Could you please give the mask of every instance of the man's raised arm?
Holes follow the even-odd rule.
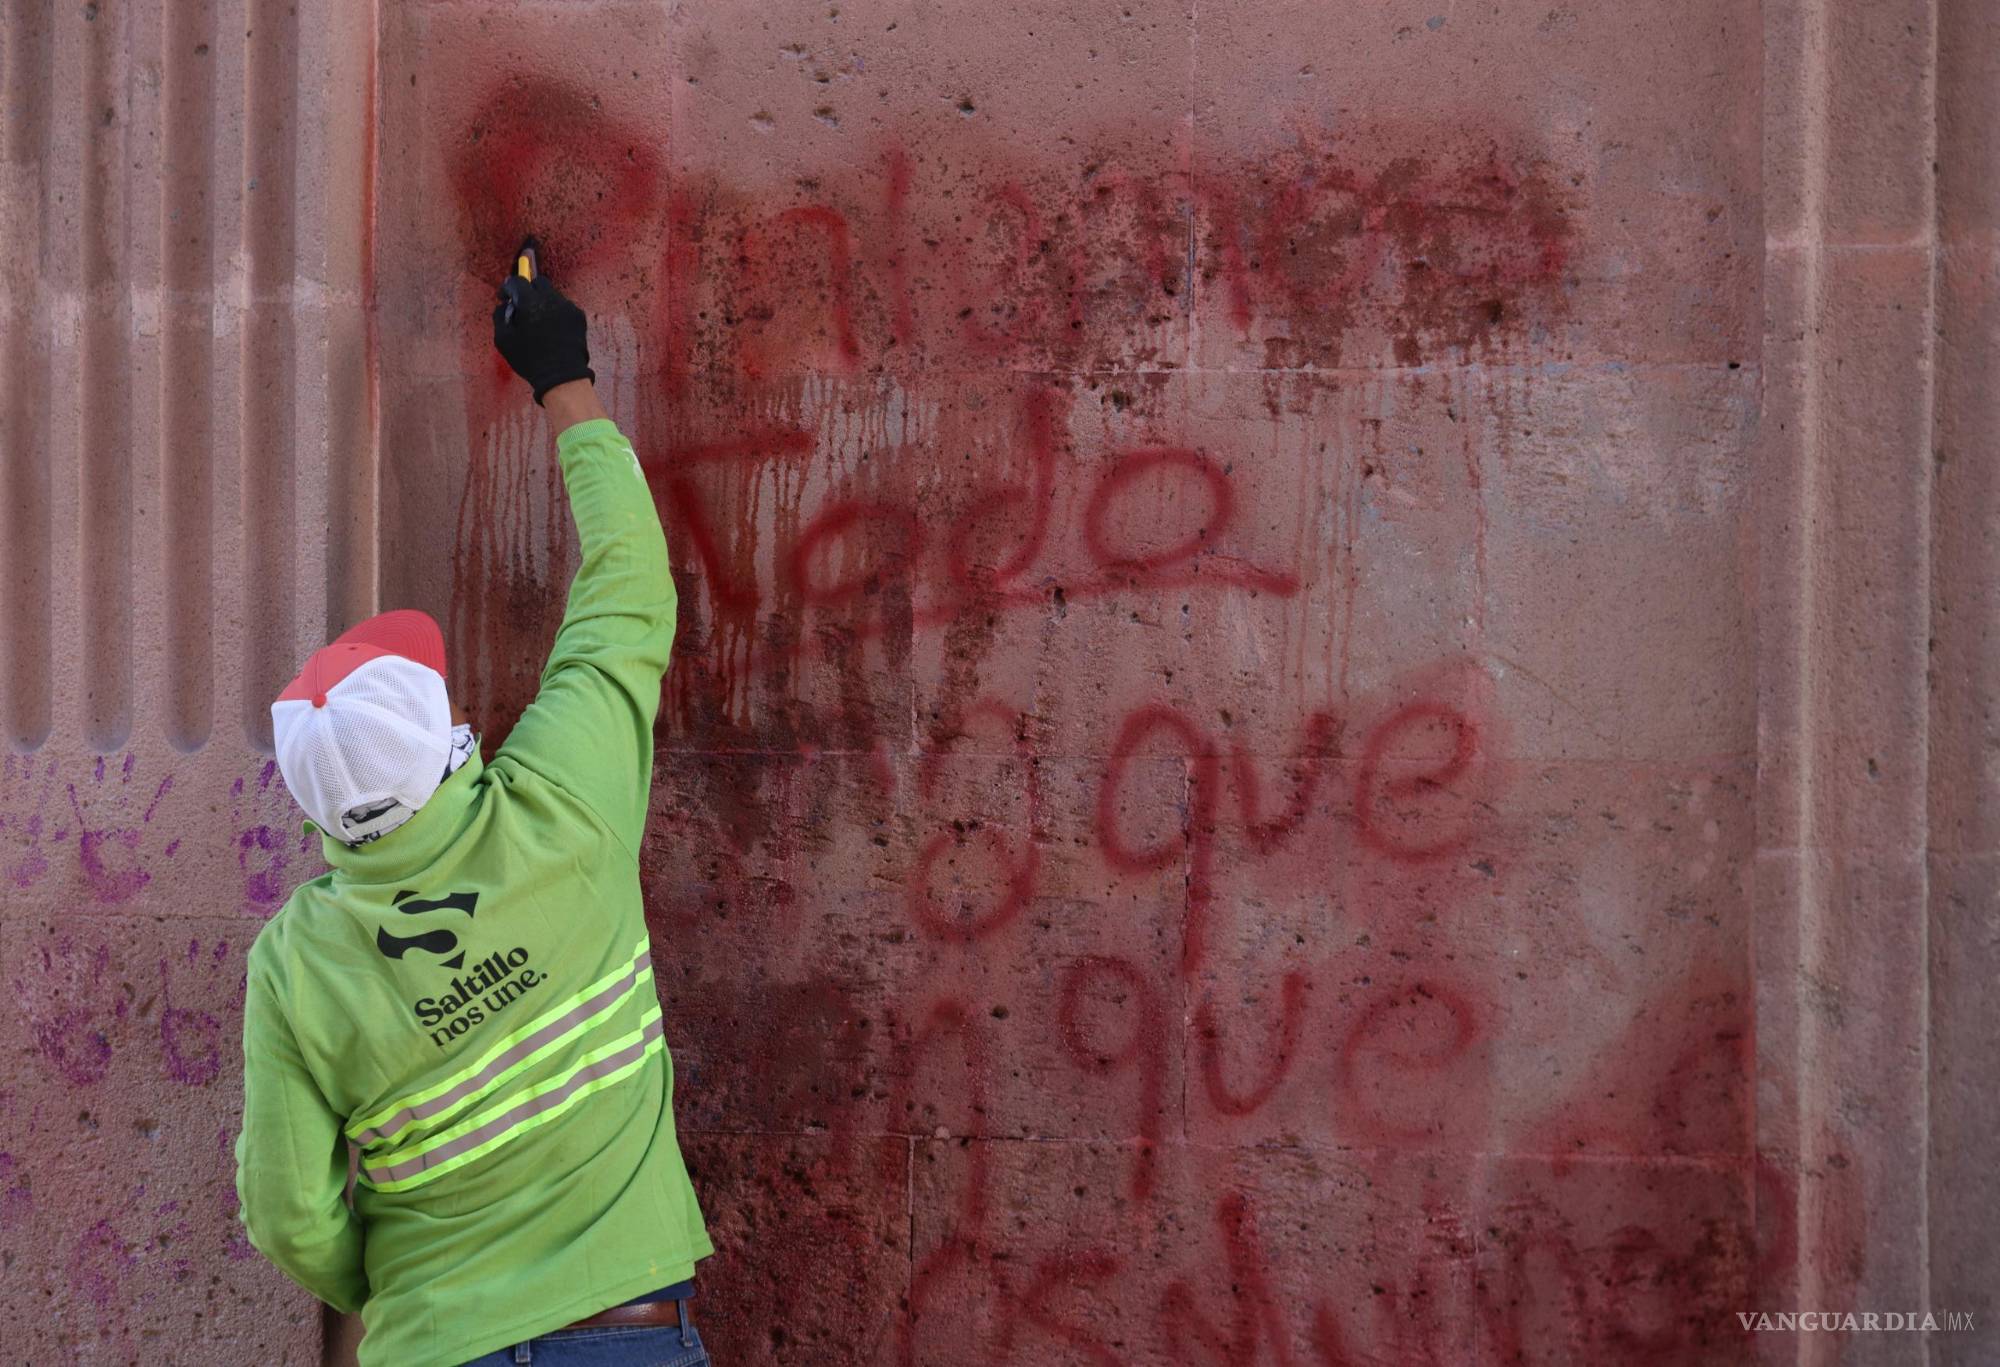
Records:
[[[658,511],[630,443],[620,434],[594,393],[583,311],[539,277],[509,277],[494,317],[496,344],[514,369],[532,385],[557,434],[558,457],[581,546],[581,563],[537,694],[498,756],[544,776],[582,800],[635,854],[645,821],[651,779],[652,731],[675,629],[677,599]]]

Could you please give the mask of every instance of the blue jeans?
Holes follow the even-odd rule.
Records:
[[[690,1317],[685,1327],[609,1326],[558,1330],[466,1362],[462,1367],[512,1367],[530,1362],[538,1367],[709,1367],[710,1360]]]

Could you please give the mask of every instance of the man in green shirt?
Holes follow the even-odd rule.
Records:
[[[676,600],[662,528],[639,462],[594,395],[583,312],[524,264],[502,287],[495,344],[548,412],[581,547],[581,563],[537,694],[489,765],[447,696],[442,638],[432,618],[407,610],[369,619],[314,655],[272,707],[278,764],[322,839],[330,873],[299,886],[252,946],[246,975],[244,1124],[237,1146],[241,1217],[255,1247],[328,1305],[363,1314],[362,1364],[439,1367],[476,1362],[707,1364],[688,1312],[695,1262],[713,1251],[676,1142],[672,1080],[640,891],[638,857],[651,784],[654,721],[675,626]]]

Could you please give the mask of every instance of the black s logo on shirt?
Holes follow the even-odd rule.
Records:
[[[405,937],[390,934],[385,928],[377,928],[377,948],[388,958],[400,960],[413,948],[442,958],[446,967],[460,969],[464,962],[464,951],[460,949],[458,936],[450,930],[438,929]],[[441,910],[463,911],[469,918],[474,916],[478,893],[474,891],[457,892],[438,899],[419,899],[415,890],[404,890],[397,893],[392,902],[400,913],[414,915]]]

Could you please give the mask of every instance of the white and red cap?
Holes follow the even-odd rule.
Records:
[[[434,618],[418,610],[397,610],[367,619],[313,654],[271,706],[277,762],[286,786],[308,815],[325,833],[352,845],[379,834],[423,805],[444,779],[452,752],[452,717],[446,686],[443,636]]]

